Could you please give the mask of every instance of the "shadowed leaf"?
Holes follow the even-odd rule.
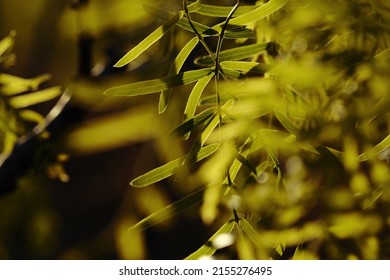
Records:
[[[204,123],[209,119],[215,114],[215,110],[214,108],[210,108],[203,111],[194,117],[186,121],[174,130],[174,133],[179,136],[183,136],[189,132],[190,132],[198,126]]]

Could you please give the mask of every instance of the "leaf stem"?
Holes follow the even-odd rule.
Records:
[[[217,61],[214,54],[205,41],[203,37],[198,31],[194,25],[190,15],[190,13],[188,9],[188,0],[183,0],[183,7],[185,14],[192,29],[198,38],[199,40],[205,48],[208,53],[213,60],[216,65],[217,63]]]

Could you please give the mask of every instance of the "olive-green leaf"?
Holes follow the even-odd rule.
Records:
[[[175,75],[162,78],[138,82],[126,85],[114,87],[109,89],[104,92],[105,95],[114,96],[132,96],[143,95],[161,91],[174,87],[189,84],[195,82],[200,79],[207,76],[213,70],[209,68],[203,68],[205,69],[192,70]]]
[[[262,247],[267,246],[266,244],[261,238],[259,234],[246,219],[240,217],[239,224],[250,240],[258,247]]]
[[[194,117],[188,120],[183,123],[173,131],[173,133],[179,136],[183,136],[187,134],[189,132],[194,130],[195,128],[204,123],[208,120],[213,116],[215,115],[215,109],[213,108],[208,108],[200,113]]]
[[[196,1],[189,4],[188,7],[187,6],[189,12],[195,12],[200,9],[201,5],[201,0],[196,0]]]
[[[232,28],[229,26],[225,33],[224,38],[231,39],[250,38],[254,38],[255,36],[253,31],[249,29],[242,26],[235,26]],[[158,18],[163,20],[167,20],[171,17],[175,15],[175,13],[161,9],[145,3],[143,3],[142,6],[145,11]],[[219,36],[220,26],[215,26],[215,29],[208,26],[200,23],[192,19],[192,22],[198,32],[204,37],[215,36]],[[194,32],[189,22],[187,17],[183,17],[177,22],[177,26],[187,31],[194,33]]]
[[[136,187],[144,187],[150,185],[166,178],[174,174],[176,171],[182,164],[186,156],[183,156],[150,171],[134,179],[130,184],[131,186]],[[199,161],[209,156],[215,152],[219,148],[219,144],[211,144],[206,146],[199,150],[196,156],[196,161]]]
[[[224,61],[220,63],[223,68],[232,69],[242,72],[245,74],[250,73],[254,73],[263,74],[271,70],[272,66],[267,64],[255,62],[241,61]]]
[[[252,57],[266,51],[266,50],[268,43],[260,43],[258,44],[253,44],[229,49],[221,52],[219,56],[219,62],[227,61],[231,61],[243,59]],[[214,64],[214,62],[211,57],[212,56],[206,55],[208,56],[197,57],[199,58],[195,59],[195,63],[201,66],[210,66]]]
[[[203,196],[204,188],[198,190],[171,204],[153,213],[147,217],[143,219],[130,228],[129,227],[128,232],[135,231],[141,231],[146,229],[161,222],[170,218],[173,216],[178,214],[194,206],[202,201]]]
[[[15,108],[20,108],[27,107],[33,105],[51,100],[60,95],[63,91],[61,87],[54,87],[50,88],[31,93],[13,97],[9,100],[11,106]]]
[[[220,235],[223,234],[231,233],[235,225],[235,221],[234,220],[230,220],[223,225],[222,225],[220,229],[202,246],[196,251],[191,254],[184,259],[187,260],[197,260],[203,257],[207,257],[211,256],[215,253],[217,249],[212,245],[214,240]]]
[[[184,12],[180,11],[182,12],[177,13],[161,26],[159,27],[148,36],[136,46],[132,49],[115,64],[114,67],[121,67],[126,65],[132,61],[157,41],[172,27],[183,17],[184,13]]]
[[[266,17],[277,11],[283,7],[289,0],[271,0],[266,3],[255,9],[246,13],[240,15],[240,16],[236,17],[230,21],[230,24],[243,25],[245,25],[256,21]]]
[[[228,17],[228,16],[231,11],[233,7],[229,6],[218,6],[214,5],[202,4],[198,10],[196,10],[196,13],[208,16],[215,17],[220,17],[224,18]],[[257,6],[240,6],[235,12],[233,16],[236,17],[240,15],[245,14],[257,8]]]
[[[192,39],[184,46],[175,59],[168,73],[168,76],[174,75],[179,73],[184,63],[190,54],[196,46],[200,40],[196,37]],[[172,89],[168,90],[163,90],[160,95],[159,106],[159,113],[163,113],[166,109],[168,104],[169,98],[172,91]]]

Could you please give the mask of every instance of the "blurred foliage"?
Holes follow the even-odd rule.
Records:
[[[131,64],[145,51],[170,32],[175,33],[175,43],[179,43],[185,35],[188,41],[174,60],[167,77],[141,81],[108,89],[105,94],[111,96],[135,96],[161,92],[159,110],[162,114],[168,104],[171,88],[196,83],[185,102],[182,124],[178,125],[171,137],[185,137],[187,153],[132,180],[131,186],[142,188],[170,177],[168,184],[178,185],[194,192],[145,218],[129,229],[130,234],[200,204],[199,214],[204,223],[219,229],[204,246],[188,258],[201,258],[213,256],[217,258],[266,259],[387,259],[389,255],[389,144],[389,40],[390,6],[383,1],[291,1],[271,0],[251,6],[214,6],[203,1],[183,2],[181,8],[174,9],[144,2],[145,9],[164,19],[164,23],[120,59],[114,66],[121,67]],[[193,58],[195,64],[182,71],[182,67],[197,45],[202,45],[205,55]],[[216,243],[226,245],[213,245],[220,236],[224,241]],[[204,153],[207,148],[213,153]]]
[[[98,0],[76,6],[76,24],[70,25],[69,14],[63,16],[57,30],[66,38],[57,41],[76,42],[71,37],[75,25],[80,29],[79,43],[88,45],[78,56],[89,54],[86,67],[79,67],[81,75],[66,87],[73,95],[71,105],[88,112],[85,121],[61,128],[60,143],[53,142],[54,157],[44,175],[32,167],[28,176],[19,176],[15,192],[1,198],[0,213],[0,258],[14,258],[12,250],[27,251],[26,258],[62,258],[69,259],[104,258],[141,259],[174,257],[197,259],[388,259],[390,255],[389,99],[390,49],[390,3],[377,0],[321,0],[317,1],[299,0],[241,1],[237,6],[235,1],[155,1]],[[48,76],[26,79],[1,73],[0,79],[12,79],[12,85],[34,85],[16,96],[6,95],[6,83],[1,82],[2,100],[14,106],[3,108],[5,124],[16,126],[19,136],[35,128],[16,117],[29,103],[23,99],[10,102],[14,97],[28,97]],[[92,220],[101,220],[104,224],[95,234],[64,245],[65,235],[80,234],[81,225],[92,227]],[[15,57],[10,52],[14,37],[13,33],[0,43],[1,65],[11,65]],[[46,176],[70,180],[64,189]],[[48,72],[65,73],[53,62]],[[59,215],[61,211],[71,214],[69,221]],[[18,236],[28,236],[22,244],[17,244]],[[73,72],[75,67],[67,60],[66,64]],[[12,134],[2,127],[3,136]],[[133,187],[124,189],[128,180]],[[46,97],[57,95],[50,91]],[[114,202],[114,210],[107,208]]]

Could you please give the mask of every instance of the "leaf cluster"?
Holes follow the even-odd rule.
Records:
[[[188,259],[196,259],[215,255],[218,249],[235,244],[234,254],[243,259],[267,258],[364,258],[386,258],[390,252],[381,245],[390,242],[389,238],[381,239],[388,231],[390,183],[388,160],[390,147],[388,99],[389,51],[389,6],[378,1],[304,1],[270,0],[263,4],[248,6],[216,6],[198,2],[183,1],[181,11],[174,13],[144,3],[145,10],[166,21],[117,62],[114,67],[122,67],[130,63],[173,28],[190,33],[192,37],[177,55],[166,77],[114,87],[104,91],[108,96],[131,96],[160,93],[159,112],[164,113],[173,87],[194,84],[183,111],[183,123],[172,132],[191,144],[188,153],[132,180],[130,184],[139,188],[154,184],[171,176],[178,178],[185,172],[187,180],[195,178],[201,187],[193,193],[139,221],[129,231],[144,229],[200,203],[200,215],[205,223],[221,225],[214,235],[197,251],[189,255]],[[200,43],[208,55],[196,57],[194,64],[201,68],[181,72],[182,67],[190,55]],[[191,18],[211,17],[223,20],[212,26],[208,26]],[[218,42],[214,51],[208,43],[207,37],[216,37]],[[227,50],[222,48],[223,40],[235,40]],[[340,246],[346,241],[348,246]]]

